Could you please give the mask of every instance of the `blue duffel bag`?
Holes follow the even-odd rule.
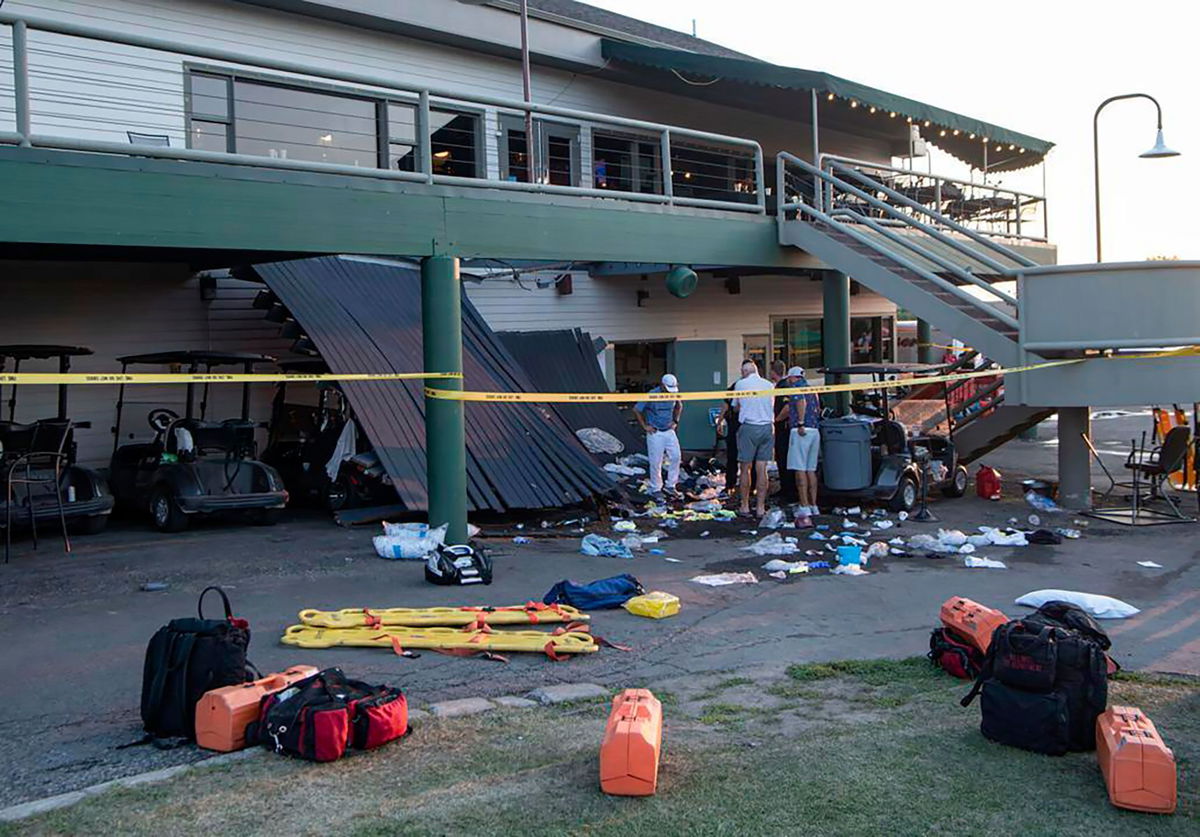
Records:
[[[645,592],[640,583],[633,575],[623,574],[583,584],[568,580],[557,582],[542,599],[545,604],[565,603],[584,611],[599,609],[617,608],[629,599]]]

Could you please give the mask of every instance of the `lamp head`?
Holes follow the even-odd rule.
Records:
[[[1163,132],[1160,127],[1157,131],[1156,142],[1153,148],[1146,151],[1139,155],[1141,158],[1154,159],[1179,156],[1180,152],[1171,149],[1164,145]]]

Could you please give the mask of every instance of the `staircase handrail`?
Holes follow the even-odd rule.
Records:
[[[863,183],[867,183],[902,204],[931,217],[937,222],[969,238],[996,253],[1027,267],[1038,267],[1038,263],[1004,246],[973,230],[950,219],[938,212],[867,176],[855,168],[833,159],[827,159],[829,166],[843,171]],[[1005,267],[997,262],[981,259],[995,265],[1005,274],[1013,274],[1017,272],[1013,268]],[[889,204],[873,199],[873,201],[895,211]],[[954,241],[947,237],[946,241]],[[897,213],[903,218],[903,213]]]
[[[843,208],[830,213],[831,217],[848,217],[873,229],[881,235],[914,252],[926,259],[940,265],[948,271],[966,282],[976,286],[999,298],[1015,307],[1019,304],[1016,298],[950,261],[946,258],[919,245],[911,237],[899,234],[880,224],[875,220]]]
[[[902,255],[889,250],[873,239],[854,229],[852,225],[840,223],[830,216],[802,202],[792,204],[785,204],[780,206],[781,217],[785,209],[794,209],[812,216],[836,229],[844,232],[863,245],[927,280],[1016,330],[1020,330],[1018,320],[980,299],[966,292],[962,287],[919,266]]]

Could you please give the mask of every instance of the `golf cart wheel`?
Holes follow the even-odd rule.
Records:
[[[180,532],[187,528],[188,522],[187,515],[183,512],[175,498],[174,493],[168,486],[162,485],[154,489],[150,501],[150,510],[154,527],[162,532]]]
[[[108,515],[102,514],[85,517],[75,523],[73,527],[74,531],[79,534],[88,535],[98,534],[104,531],[107,525],[108,519]]]
[[[969,480],[969,474],[965,467],[960,465],[956,468],[952,479],[942,490],[944,496],[952,498],[962,497],[967,491]]]
[[[273,526],[278,522],[281,510],[277,508],[263,508],[252,510],[249,514],[250,520],[254,525],[261,526]]]
[[[896,492],[888,504],[890,510],[894,512],[905,511],[911,511],[917,503],[919,492],[917,482],[911,474],[905,474],[901,479]]]
[[[326,508],[332,512],[340,511],[347,506],[349,499],[349,488],[344,480],[340,477],[330,482],[326,488],[325,493],[325,500]]]

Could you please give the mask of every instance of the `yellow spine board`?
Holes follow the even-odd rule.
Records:
[[[349,608],[333,611],[310,609],[299,611],[298,618],[303,625],[338,629],[360,627],[372,628],[382,626],[428,627],[433,626],[465,626],[480,623],[494,625],[587,622],[591,617],[575,608],[567,605],[531,604],[500,607],[471,606],[416,608]]]
[[[397,641],[404,649],[459,649],[483,651],[517,652],[524,651],[545,653],[548,647],[556,653],[590,653],[598,650],[599,646],[592,634],[580,631],[574,631],[555,634],[537,631],[513,631],[463,630],[444,627],[422,628],[391,626],[380,628],[345,628],[333,629],[302,625],[294,625],[287,628],[281,640],[284,644],[311,649],[342,646],[394,648]]]

